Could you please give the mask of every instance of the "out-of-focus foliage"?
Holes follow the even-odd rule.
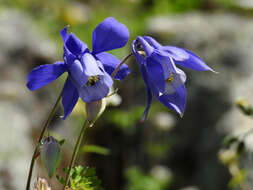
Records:
[[[80,153],[94,153],[102,155],[108,155],[110,154],[110,150],[106,148],[96,145],[84,145],[84,146],[80,148]]]
[[[239,187],[243,190],[245,189],[245,182],[247,174],[247,173],[246,169],[241,167],[241,162],[244,156],[244,142],[235,137],[227,137],[225,141],[224,140],[224,144],[226,148],[221,149],[219,153],[219,158],[224,165],[228,168],[230,173],[232,177],[228,185],[230,189],[234,189],[238,187]]]
[[[222,163],[227,167],[232,177],[228,185],[230,189],[235,189],[239,187],[241,190],[245,190],[247,189],[245,185],[247,177],[247,168],[243,167],[242,163],[245,158],[246,157],[250,155],[251,157],[252,152],[246,148],[245,144],[245,140],[248,135],[252,134],[253,130],[251,128],[250,130],[240,135],[234,136],[236,135],[229,135],[225,137],[223,143],[223,147],[220,151],[219,154],[219,158]],[[253,113],[253,111],[252,106],[248,104],[246,100],[242,99],[241,99],[236,102],[236,106],[241,110],[244,115],[251,117]]]
[[[148,155],[154,159],[160,159],[164,157],[165,157],[165,156],[167,152],[170,148],[170,144],[156,143],[152,142],[154,143],[149,143],[145,144],[145,150]]]
[[[150,174],[148,175],[143,173],[140,169],[135,167],[130,167],[126,172],[126,176],[128,180],[128,183],[127,190],[164,190],[168,189],[172,182],[172,176],[170,175],[166,175],[162,177]]]
[[[236,105],[244,114],[249,116],[253,116],[253,107],[247,103],[248,102],[244,99],[239,99],[236,103]]]
[[[105,117],[105,118],[107,121],[107,122],[112,124],[125,130],[125,131],[129,131],[134,130],[135,124],[140,121],[141,116],[144,109],[142,106],[138,107],[136,106],[128,110],[122,110],[114,109],[104,113]]]

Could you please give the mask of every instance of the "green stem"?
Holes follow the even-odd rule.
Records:
[[[112,78],[114,78],[117,73],[118,72],[120,68],[127,59],[133,55],[133,53],[131,53],[125,57],[116,68],[111,75]]]
[[[71,161],[68,168],[68,172],[65,180],[65,184],[63,190],[68,186],[70,179],[70,175],[72,167],[73,167],[77,157],[77,153],[78,154],[81,143],[86,130],[88,127],[89,123],[87,119],[86,119],[83,125],[77,141],[75,146],[74,151],[72,155]]]
[[[63,87],[52,109],[50,113],[46,122],[45,123],[41,132],[38,140],[37,143],[36,147],[34,151],[30,165],[30,166],[27,182],[26,186],[26,190],[29,190],[30,188],[31,179],[34,166],[35,161],[37,157],[39,149],[39,145],[45,133],[45,132],[49,125],[53,117],[57,107],[61,99],[62,94],[63,90]]]
[[[83,125],[82,129],[80,133],[77,141],[75,145],[74,151],[72,155],[71,161],[68,168],[68,172],[66,176],[65,183],[63,190],[68,186],[70,179],[70,175],[72,167],[73,167],[76,160],[83,137],[87,128],[88,128],[89,124],[87,118]],[[115,69],[111,75],[112,78],[114,78],[117,73],[122,65],[124,64],[127,59],[133,55],[133,53],[131,53],[125,57],[119,64]]]

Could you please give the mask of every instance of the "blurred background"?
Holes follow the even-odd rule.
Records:
[[[141,77],[137,62],[132,58],[127,61],[131,69],[131,74],[121,83],[115,82],[115,88],[119,89],[117,95],[111,98],[111,103],[93,128],[89,128],[80,155],[79,163],[84,166],[96,167],[97,176],[101,179],[103,187],[107,190],[201,190],[253,189],[253,165],[252,160],[253,140],[250,134],[253,124],[251,107],[247,105],[253,103],[253,42],[253,0],[92,0],[0,0],[0,173],[0,190],[24,189],[26,182],[31,156],[42,126],[64,83],[66,74],[54,82],[34,92],[30,92],[25,86],[27,74],[38,65],[52,63],[57,60],[62,60],[62,41],[58,31],[68,24],[73,32],[91,48],[92,32],[98,23],[111,16],[123,23],[130,29],[130,39],[125,48],[110,52],[121,59],[131,52],[131,43],[137,35],[151,35],[164,45],[169,44],[188,49],[196,53],[211,67],[220,74],[184,70],[188,76],[186,84],[188,94],[186,110],[183,119],[154,100],[147,122],[140,123],[140,118],[146,104],[145,87]],[[80,101],[71,115],[64,122],[60,117],[64,112],[60,105],[50,127],[50,134],[59,139],[66,139],[63,147],[63,157],[57,173],[63,175],[62,169],[68,165],[75,142],[85,117],[84,104]],[[47,174],[38,158],[33,180],[38,176],[48,178]],[[53,190],[62,187],[54,176],[50,181]]]

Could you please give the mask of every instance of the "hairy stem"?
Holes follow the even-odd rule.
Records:
[[[39,148],[40,143],[53,117],[57,107],[61,99],[62,94],[63,90],[63,87],[52,109],[50,113],[46,122],[45,123],[41,132],[38,140],[37,143],[36,147],[34,151],[30,165],[30,166],[27,182],[26,186],[26,190],[29,190],[30,188],[31,179],[34,166],[34,164],[38,154]]]
[[[77,157],[77,153],[78,154],[81,143],[86,130],[88,127],[89,123],[87,119],[86,119],[83,125],[77,141],[75,145],[74,151],[72,155],[71,161],[68,168],[68,172],[66,176],[65,183],[63,190],[68,186],[70,179],[70,175],[72,167],[73,167]]]
[[[124,63],[128,60],[127,59],[133,55],[133,53],[131,53],[124,58],[123,59],[116,68],[111,75],[112,78],[114,78],[117,73],[118,72],[120,68],[123,64]]]

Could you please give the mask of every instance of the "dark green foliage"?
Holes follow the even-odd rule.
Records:
[[[96,173],[95,168],[92,168],[86,167],[86,169],[79,165],[74,168],[71,169],[70,182],[70,188],[73,190],[102,190],[104,189],[100,186],[101,182],[96,175]],[[56,175],[57,178],[61,184],[65,184],[65,180],[61,177],[58,175]],[[64,172],[67,173],[67,169],[64,169]]]
[[[65,143],[65,139],[61,139],[59,142],[59,143],[61,146]]]

